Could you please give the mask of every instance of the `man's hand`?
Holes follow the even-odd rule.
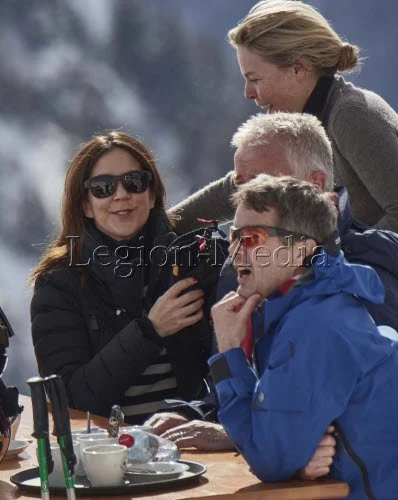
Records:
[[[146,420],[143,425],[152,427],[154,435],[160,435],[169,430],[184,423],[189,422],[187,418],[177,413],[173,412],[159,412],[161,413],[156,413]]]
[[[219,352],[224,352],[229,349],[239,347],[246,334],[247,321],[257,304],[261,298],[260,294],[254,294],[247,299],[240,296],[235,292],[230,292],[220,301],[212,307],[212,316],[218,344]]]
[[[311,460],[304,469],[300,470],[300,477],[309,480],[314,480],[329,473],[331,464],[332,464],[335,453],[336,441],[334,437],[329,434],[334,431],[334,427],[330,426],[321,440]]]
[[[236,449],[222,426],[217,423],[194,420],[177,427],[175,427],[162,434],[161,437],[165,438],[174,442],[179,449],[193,447],[203,451],[209,451],[213,452],[218,451],[228,451]]]

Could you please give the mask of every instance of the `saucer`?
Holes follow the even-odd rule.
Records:
[[[22,440],[11,440],[9,446],[8,450],[5,456],[5,459],[14,458],[16,457],[28,447],[30,443],[28,441]]]
[[[164,479],[168,479],[179,476],[189,468],[187,464],[182,463],[178,462],[160,462],[136,463],[128,462],[127,465],[126,475],[137,476],[149,478]]]

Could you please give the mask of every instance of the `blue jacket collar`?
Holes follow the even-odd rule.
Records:
[[[344,186],[340,186],[335,188],[335,192],[339,195],[338,206],[338,229],[341,236],[345,234],[350,228],[353,220],[351,210],[348,192]]]
[[[370,267],[358,264],[347,263],[342,250],[336,258],[322,252],[317,256],[311,268],[305,273],[301,277],[286,295],[282,295],[278,292],[274,292],[265,303],[267,329],[273,322],[278,321],[292,308],[311,297],[333,295],[341,293],[355,296],[364,301],[378,304],[384,302],[384,288],[376,272]]]
[[[338,206],[338,230],[340,235],[342,239],[349,230],[352,229],[362,232],[370,228],[369,226],[353,218],[351,210],[349,195],[346,187],[342,186],[338,186],[333,190],[339,195]]]

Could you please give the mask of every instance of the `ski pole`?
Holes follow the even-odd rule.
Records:
[[[42,500],[50,500],[48,478],[48,474],[52,472],[54,464],[52,460],[49,439],[49,424],[47,408],[47,404],[44,385],[44,380],[40,377],[33,377],[26,380],[31,392],[34,427],[33,437],[37,439],[39,467],[41,488],[41,494]]]
[[[73,476],[76,463],[76,458],[74,452],[70,424],[67,395],[63,382],[60,376],[56,375],[52,375],[45,378],[45,384],[47,393],[52,404],[52,408],[54,424],[54,429],[53,433],[57,438],[60,448],[67,495],[68,500],[76,500]]]

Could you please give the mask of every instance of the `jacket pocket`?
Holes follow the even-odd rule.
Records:
[[[286,365],[284,369],[286,370],[290,361],[294,358],[296,349],[293,341],[289,340],[281,345],[274,343],[268,362],[267,369],[274,370],[285,365]]]
[[[301,380],[297,368],[293,368],[293,362],[294,352],[288,344],[282,349],[278,350],[277,355],[270,358],[269,363],[257,385],[253,398],[253,407],[260,410],[267,411],[296,412],[304,412],[308,407],[310,399],[310,394],[303,381],[304,377]]]

